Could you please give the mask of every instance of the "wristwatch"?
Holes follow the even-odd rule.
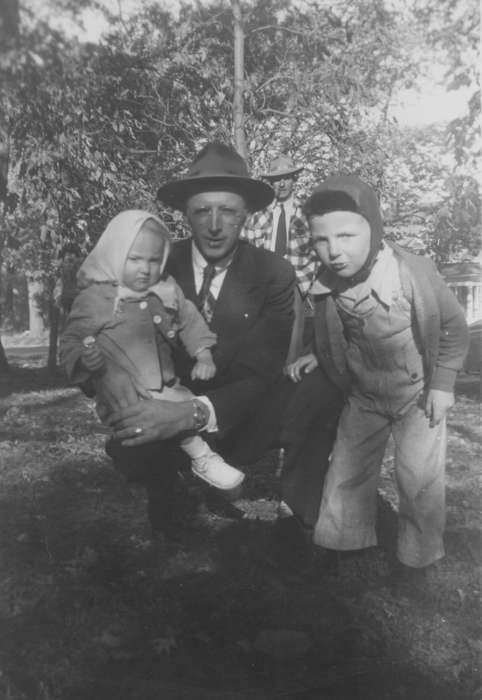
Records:
[[[206,427],[209,419],[209,412],[207,406],[203,402],[198,399],[194,398],[192,401],[193,413],[193,430],[199,431]]]

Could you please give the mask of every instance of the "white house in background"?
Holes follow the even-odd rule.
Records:
[[[442,266],[440,271],[448,285],[452,290],[465,311],[466,319],[469,324],[482,320],[482,267],[480,262],[474,261],[472,262],[462,262],[446,264]]]
[[[469,261],[449,263],[440,266],[440,272],[448,285],[452,290],[465,312],[466,319],[469,324],[482,320],[482,256]],[[426,253],[426,228],[423,224],[413,223],[394,225],[389,224],[384,227],[387,238],[391,237],[403,247],[417,254],[422,255]]]

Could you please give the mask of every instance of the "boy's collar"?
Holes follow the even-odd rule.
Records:
[[[366,282],[382,303],[388,307],[392,304],[393,292],[399,279],[398,266],[391,247],[383,244]],[[342,294],[349,289],[344,280],[326,268],[322,268],[321,272],[311,287],[310,292],[315,295],[332,294]]]
[[[392,303],[394,290],[400,287],[400,280],[398,266],[393,250],[390,246],[383,245],[368,279],[371,288],[378,298],[385,306],[390,307]]]

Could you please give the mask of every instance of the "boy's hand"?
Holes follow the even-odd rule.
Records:
[[[197,360],[191,372],[191,380],[201,380],[205,381],[214,377],[216,373],[216,367],[213,360],[211,351],[207,347],[198,352],[196,356]]]
[[[430,389],[428,392],[425,407],[425,415],[430,421],[430,427],[437,425],[445,418],[447,411],[454,405],[454,396],[453,392],[448,392],[434,389]]]
[[[290,364],[286,367],[285,372],[294,383],[300,382],[304,374],[310,374],[315,368],[319,366],[318,360],[312,352],[299,358],[294,362]]]
[[[98,372],[104,368],[105,364],[104,359],[102,353],[95,343],[90,345],[82,347],[81,360],[82,364],[85,369],[92,373]]]
[[[214,377],[216,373],[216,367],[213,361],[200,360],[198,359],[192,369],[191,374],[191,380],[208,380]]]

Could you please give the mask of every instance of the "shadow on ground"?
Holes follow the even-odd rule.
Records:
[[[381,502],[379,525],[381,546],[354,557],[328,562],[315,552],[303,570],[280,568],[273,556],[277,484],[274,454],[250,468],[248,498],[252,520],[234,521],[214,515],[201,506],[200,488],[187,474],[186,483],[193,506],[185,510],[174,541],[153,540],[145,519],[146,500],[142,489],[127,486],[111,468],[103,450],[104,437],[91,403],[74,390],[57,386],[41,392],[40,378],[34,392],[15,384],[0,404],[0,558],[3,573],[0,585],[0,696],[14,700],[264,700],[277,698],[296,700],[469,700],[480,692],[480,654],[481,650],[479,493],[474,486],[478,471],[475,465],[478,405],[465,396],[453,420],[448,497],[447,555],[422,585],[395,589],[389,581],[390,553],[394,547],[397,520],[388,499]],[[457,421],[468,430],[460,433]]]

